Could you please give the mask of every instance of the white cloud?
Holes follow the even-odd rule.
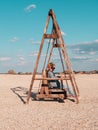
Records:
[[[90,55],[95,55],[97,53],[94,51],[89,52]]]
[[[95,60],[98,62],[98,59]]]
[[[78,48],[75,48],[72,50],[76,51],[80,51],[82,49]]]
[[[89,58],[85,56],[76,56],[72,59],[81,60],[87,60]]]
[[[42,42],[40,41],[34,41],[34,39],[30,39],[30,43],[35,44],[40,44]]]
[[[61,30],[61,34],[64,36],[68,35],[62,31]]]
[[[97,44],[98,46],[97,42],[98,44],[98,39],[97,39],[93,41],[87,41],[74,44],[70,45],[70,46],[74,47],[72,46],[78,46],[81,45],[79,46],[91,45]]]
[[[37,41],[33,42],[32,40],[32,44],[40,44],[41,42],[42,41]]]
[[[24,57],[19,57],[19,60],[23,61],[24,59]]]
[[[26,64],[24,61],[19,61],[17,64],[18,66],[22,66]]]
[[[29,56],[37,56],[38,54],[38,52],[31,52]]]
[[[25,9],[26,12],[31,12],[32,10],[32,9],[36,8],[36,5],[35,4],[32,4],[28,5]]]
[[[85,54],[85,51],[80,51],[81,54]]]
[[[84,42],[80,44],[77,44],[69,45],[68,48],[74,51],[75,54],[79,53],[82,54],[88,54],[92,55],[97,54],[98,50],[98,46],[97,39],[95,43],[95,41],[87,42],[84,43]],[[78,49],[76,51],[76,48],[80,48]]]
[[[7,61],[11,60],[11,57],[2,57],[1,56],[0,61]]]
[[[18,66],[22,66],[26,64],[24,56],[20,55],[18,55],[17,64]]]
[[[94,41],[98,43],[98,39],[97,39]]]
[[[12,37],[14,38],[10,39],[10,42],[14,42],[12,43],[19,41],[19,38],[17,37]]]
[[[37,56],[39,52],[37,51],[35,52],[31,52],[29,55],[30,57],[35,56]],[[41,53],[41,57],[45,57],[46,55],[47,54]]]

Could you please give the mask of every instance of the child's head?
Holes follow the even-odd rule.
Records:
[[[50,69],[54,70],[55,68],[55,64],[52,62],[49,63],[47,68],[50,70]]]

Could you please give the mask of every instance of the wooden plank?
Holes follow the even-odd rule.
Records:
[[[38,77],[34,78],[34,80],[70,80],[70,78],[69,77],[61,78],[47,78],[49,77],[43,78],[44,77],[40,78],[36,78]]]
[[[51,94],[47,95],[43,94],[38,94],[37,93],[36,98],[60,98],[64,99],[64,94]]]
[[[57,92],[60,93],[58,92],[63,92],[65,91],[61,89],[57,89],[53,88],[54,89],[49,89],[50,92]]]
[[[55,37],[55,39],[59,38],[57,34],[44,34],[44,38],[49,38],[54,39]]]
[[[57,44],[53,44],[53,47],[58,48],[60,48],[64,45],[60,44],[56,43]]]

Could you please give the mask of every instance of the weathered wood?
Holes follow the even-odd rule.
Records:
[[[52,38],[51,39],[55,38],[55,39],[59,38],[57,34],[44,34],[44,38],[50,38],[48,39]]]
[[[28,93],[27,98],[27,102],[28,104],[29,100],[32,88],[34,81],[37,70],[40,57],[43,46],[44,42],[44,35],[42,39],[42,40],[39,51],[36,62],[33,74],[31,81],[30,87]]]
[[[48,15],[52,17],[53,21],[53,24],[55,28],[55,31],[57,34],[59,38],[61,36],[60,29],[56,21],[56,17],[53,11],[54,10],[50,10],[48,14]]]
[[[76,103],[79,103],[78,94],[77,92],[79,92],[78,88],[76,84],[75,79],[72,68],[69,57],[68,58],[68,54],[64,43],[63,42],[61,38],[60,40],[62,44],[64,44],[63,48],[62,46],[62,51],[64,58],[66,64],[67,70],[69,73],[68,73],[70,77],[70,82],[71,82],[74,93],[75,93]],[[68,84],[68,83],[67,82],[67,84]]]
[[[64,45],[60,44],[56,43],[57,44],[53,44],[53,47],[58,48],[60,48]]]
[[[50,54],[48,60],[48,62],[47,67],[49,63],[52,55],[53,49],[53,45],[50,52]]]
[[[43,78],[46,78],[46,71],[44,69],[43,71],[42,74],[43,72],[43,77],[41,89],[40,94],[44,94],[44,93],[48,95],[49,93],[48,85],[48,81],[45,79]]]
[[[70,79],[72,86],[72,87],[74,91],[77,103],[79,103],[78,97],[79,95],[79,91],[78,87],[76,83],[75,77],[73,72],[71,63],[69,58],[68,55],[65,45],[65,43],[62,49],[62,50],[66,64],[68,70],[66,71],[70,71],[67,73],[69,73]],[[67,56],[67,60],[65,56],[65,54]]]
[[[47,94],[49,95],[43,94],[38,94],[37,93],[36,98],[45,98],[43,99],[48,98],[60,98],[64,99],[64,94]]]
[[[52,88],[48,90],[50,91],[48,92],[53,93],[60,93],[64,94],[65,92],[65,90],[61,89]]]
[[[49,92],[58,92],[56,93],[63,92],[63,93],[66,92],[62,89],[59,89],[53,88],[54,89],[49,89]]]
[[[34,80],[70,80],[70,78],[69,77],[61,78],[47,78],[49,77],[43,78],[44,77],[40,78],[36,78],[38,77],[34,78]]]
[[[45,27],[43,36],[38,55],[36,62],[36,63],[33,74],[29,90],[27,98],[27,102],[29,102],[30,95],[34,81],[34,80],[38,80],[42,81],[42,85],[40,90],[40,94],[37,94],[36,98],[64,98],[65,96],[65,91],[61,89],[49,89],[48,86],[48,81],[51,80],[61,80],[62,84],[63,87],[63,80],[65,80],[68,87],[69,80],[72,86],[72,88],[75,94],[75,95],[74,99],[75,97],[77,104],[79,101],[78,97],[79,93],[79,90],[77,85],[76,82],[72,68],[72,67],[69,56],[68,55],[67,51],[62,35],[61,31],[56,21],[56,17],[53,11],[51,9],[48,14],[48,16]],[[37,70],[39,62],[40,57],[44,42],[44,39],[48,39],[52,40],[51,39],[54,41],[50,44],[52,44],[52,46],[48,60],[48,64],[52,55],[53,48],[58,48],[62,64],[63,70],[64,71],[65,71],[65,67],[64,64],[65,62],[66,68],[66,72],[64,73],[64,77],[47,78],[46,73],[43,73],[43,77],[39,78],[35,77]],[[46,34],[50,18],[52,18],[53,24],[52,30],[51,34]],[[45,64],[47,60],[46,59],[44,64],[43,71],[45,67]],[[55,42],[56,40],[56,44]],[[63,59],[62,57],[63,55]]]
[[[45,86],[45,94],[48,95],[49,94],[49,90],[48,86]]]
[[[42,86],[40,89],[40,94],[44,94],[45,91],[45,87]]]
[[[47,28],[49,23],[50,17],[49,15],[46,22],[46,24],[44,30],[44,34],[46,34]]]

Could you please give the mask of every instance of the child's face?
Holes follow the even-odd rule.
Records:
[[[51,69],[54,70],[55,68],[55,66],[52,66]]]

